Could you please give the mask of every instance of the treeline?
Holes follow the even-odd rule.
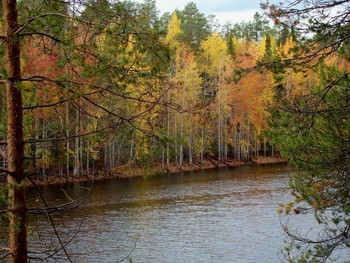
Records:
[[[114,3],[104,0],[74,1],[71,5],[60,1],[20,1],[21,36],[29,36],[21,45],[22,83],[26,166],[28,173],[82,176],[91,173],[92,169],[103,167],[110,171],[123,164],[149,164],[153,162],[162,163],[163,167],[172,164],[180,165],[201,161],[208,156],[213,156],[224,163],[229,157],[247,161],[261,154],[274,154],[273,146],[267,143],[266,132],[268,128],[269,110],[273,105],[277,85],[279,97],[291,84],[294,72],[279,72],[277,62],[290,56],[296,36],[285,27],[271,27],[268,21],[257,13],[252,22],[220,26],[213,18],[201,14],[194,3],[187,4],[184,9],[159,17],[154,0],[148,0],[141,4],[128,1]],[[0,88],[0,141],[6,141],[5,121],[6,115],[3,90]]]

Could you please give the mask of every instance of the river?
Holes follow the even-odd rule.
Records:
[[[277,203],[291,200],[288,179],[289,168],[285,165],[264,165],[262,166],[247,166],[230,169],[210,170],[145,179],[137,178],[114,180],[95,183],[89,198],[83,205],[67,213],[54,216],[54,223],[64,243],[68,242],[66,249],[73,262],[119,262],[123,260],[128,263],[131,258],[133,263],[164,262],[231,262],[281,262],[281,250],[285,245],[283,241],[286,237],[280,225],[279,215],[276,213]],[[59,245],[47,218],[42,216],[31,220],[29,243],[32,258],[44,258]],[[86,184],[75,184],[62,187],[45,187],[41,189],[49,203],[56,204],[70,201],[67,197],[76,198],[83,196],[87,193]],[[55,262],[68,262],[61,250],[47,261]],[[29,194],[29,203],[35,205],[40,202],[38,194],[32,190]]]

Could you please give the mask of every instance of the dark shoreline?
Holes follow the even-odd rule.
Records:
[[[243,161],[229,160],[226,162],[219,162],[216,160],[206,160],[202,163],[193,163],[191,166],[187,163],[182,166],[181,167],[173,164],[163,168],[161,163],[156,163],[151,167],[136,165],[126,165],[118,167],[115,171],[111,172],[100,169],[93,174],[88,176],[76,177],[70,177],[64,176],[60,177],[52,175],[45,176],[44,178],[39,178],[36,176],[32,176],[31,180],[27,179],[27,187],[33,187],[32,181],[36,186],[62,185],[72,183],[79,183],[95,181],[102,181],[114,179],[126,179],[136,177],[150,178],[156,176],[161,176],[167,174],[175,174],[183,172],[187,172],[205,170],[228,167],[231,168],[247,165],[259,165],[270,164],[287,163],[287,159],[283,158],[259,157],[248,162]]]

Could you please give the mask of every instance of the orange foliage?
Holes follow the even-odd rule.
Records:
[[[263,129],[267,129],[266,119],[268,115],[267,107],[272,101],[272,95],[273,78],[271,73],[267,71],[250,70],[256,66],[256,63],[254,59],[258,53],[258,46],[254,43],[243,40],[239,47],[236,61],[232,61],[226,68],[226,78],[237,68],[249,71],[247,74],[236,82],[228,82],[224,83],[224,88],[230,91],[229,98],[230,103],[233,109],[233,114],[231,120],[232,125],[236,125],[239,121],[241,125],[244,125],[244,121],[242,124],[242,118],[246,118],[256,129],[258,133]]]

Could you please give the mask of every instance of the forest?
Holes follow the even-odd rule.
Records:
[[[214,17],[201,13],[192,1],[182,9],[160,15],[155,0],[147,0],[143,2],[95,0],[78,1],[32,0],[24,1],[2,0],[0,61],[1,82],[0,95],[0,163],[1,181],[10,189],[1,191],[4,206],[13,204],[9,223],[25,225],[26,216],[19,216],[25,209],[23,180],[44,180],[48,178],[93,178],[99,170],[113,175],[121,167],[141,166],[144,173],[165,173],[173,166],[200,164],[209,158],[224,163],[230,160],[248,162],[259,156],[283,156],[304,171],[290,181],[297,197],[295,203],[307,202],[323,224],[327,224],[329,215],[322,214],[332,208],[332,218],[337,230],[327,228],[330,238],[325,238],[325,243],[316,243],[316,253],[307,250],[307,257],[327,257],[335,246],[348,244],[350,203],[348,189],[350,121],[349,114],[349,5],[340,1],[320,1],[319,5],[301,1],[304,5],[287,7],[265,3],[251,22],[220,25]],[[27,251],[12,250],[11,262],[23,262]],[[13,241],[9,247],[25,239],[25,229],[19,232],[13,226]],[[326,11],[336,7],[336,14]],[[290,206],[280,212],[289,213]],[[292,237],[305,242],[310,240]],[[307,21],[306,13],[312,17]]]
[[[206,155],[214,155],[220,161],[226,161],[230,157],[247,161],[261,153],[271,151],[271,147],[267,150],[268,109],[273,103],[273,75],[271,71],[258,65],[270,58],[286,58],[293,45],[292,37],[287,28],[271,28],[268,21],[257,12],[253,22],[220,27],[199,11],[194,3],[189,3],[183,10],[158,17],[155,1],[147,1],[143,4],[123,2],[112,5],[105,1],[85,3],[85,8],[51,5],[44,9],[29,2],[19,2],[19,7],[36,16],[58,9],[76,17],[74,23],[62,17],[51,19],[44,17],[23,28],[22,33],[31,35],[22,46],[21,59],[22,73],[23,119],[26,165],[27,171],[41,177],[49,175],[83,177],[92,173],[93,167],[102,168],[112,172],[116,166],[127,164],[144,164],[155,162],[164,167],[171,163],[181,166],[185,163],[202,162]],[[6,139],[6,123],[2,120],[0,132],[2,141]],[[2,100],[0,115],[1,120],[6,118],[5,104]],[[99,21],[99,13],[111,13]],[[46,29],[44,34],[37,32],[44,24]],[[113,16],[117,9],[120,19]],[[102,28],[91,28],[91,24]]]

